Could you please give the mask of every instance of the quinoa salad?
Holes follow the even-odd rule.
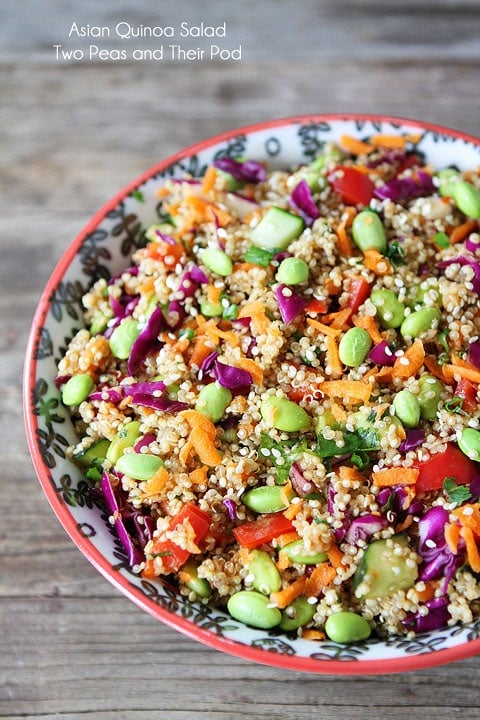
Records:
[[[428,165],[413,136],[376,135],[359,140],[347,135],[330,144],[310,164],[278,171],[253,159],[220,157],[198,178],[168,179],[157,193],[162,221],[143,230],[144,245],[133,253],[130,266],[109,280],[99,279],[83,298],[85,327],[76,333],[59,363],[57,381],[80,441],[68,451],[103,504],[133,572],[150,580],[165,578],[190,600],[225,609],[235,620],[253,627],[297,635],[313,641],[358,642],[370,637],[409,636],[472,620],[480,615],[480,233],[480,170]]]

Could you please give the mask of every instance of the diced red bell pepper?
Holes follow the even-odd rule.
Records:
[[[331,185],[336,192],[339,193],[345,203],[357,205],[357,204],[368,205],[374,194],[375,187],[372,181],[366,174],[353,167],[347,166],[337,166],[332,174],[328,178]]]
[[[363,304],[370,294],[370,285],[363,277],[355,276],[349,280],[348,290],[349,298],[348,296],[347,306],[352,310],[352,314],[356,313],[361,304]]]
[[[305,312],[308,314],[325,314],[327,311],[327,306],[325,301],[317,298],[312,298],[314,299],[310,300],[305,308]]]
[[[233,533],[238,543],[243,547],[250,549],[256,548],[282,534],[293,531],[294,527],[291,521],[281,512],[277,512],[261,516],[251,522],[239,526],[233,529]]]
[[[188,503],[171,519],[168,530],[172,530],[183,523],[188,520],[194,531],[194,541],[197,545],[203,540],[207,533],[211,523],[211,519],[208,513],[204,512],[193,503]],[[175,572],[184,564],[191,554],[188,550],[182,548],[171,540],[158,541],[154,543],[153,555],[162,557],[162,564],[166,571]]]
[[[470,483],[474,476],[479,474],[480,470],[480,465],[471,460],[453,443],[448,443],[445,451],[434,454],[426,461],[414,463],[414,467],[419,469],[419,474],[415,487],[417,493],[430,491],[442,488],[445,478],[452,476],[457,484],[466,484]]]
[[[462,410],[468,413],[475,411],[477,408],[477,388],[472,382],[465,378],[461,378],[457,384],[454,395],[462,398]]]

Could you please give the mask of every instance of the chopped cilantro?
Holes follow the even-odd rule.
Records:
[[[459,505],[469,500],[472,496],[468,487],[464,485],[457,485],[453,477],[446,477],[443,482],[443,490],[449,500]]]
[[[261,457],[270,459],[276,471],[277,479],[277,484],[282,485],[287,481],[292,464],[307,448],[306,439],[300,443],[296,441],[287,441],[279,442],[274,440],[266,433],[262,433],[259,451]]]
[[[444,407],[449,412],[461,414],[466,414],[463,410],[463,398],[459,396],[455,395],[450,400],[446,401]]]
[[[252,245],[246,252],[244,256],[245,262],[249,262],[266,267],[270,264],[275,253]]]
[[[392,264],[397,266],[400,265],[405,264],[405,252],[403,248],[398,241],[392,241],[389,245],[385,254],[385,256],[390,260]]]
[[[450,240],[448,236],[445,232],[439,232],[435,234],[434,239],[435,244],[441,249],[442,249],[446,248],[450,246]]]

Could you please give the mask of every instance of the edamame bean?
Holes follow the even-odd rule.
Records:
[[[106,458],[110,463],[115,464],[127,447],[132,447],[137,439],[140,435],[140,421],[131,421],[124,426],[116,435],[112,440],[106,454]]]
[[[282,618],[280,610],[274,607],[269,607],[270,601],[268,597],[254,590],[250,591],[243,590],[236,593],[230,597],[227,604],[227,608],[231,616],[240,622],[253,627],[263,629],[269,629],[278,625]]]
[[[300,258],[294,257],[287,257],[280,264],[277,271],[276,277],[279,282],[289,285],[294,285],[302,283],[308,279],[309,271],[307,263]]]
[[[424,375],[418,380],[419,390],[417,397],[420,407],[421,418],[427,420],[434,421],[436,417],[441,395],[444,389],[443,383],[432,375]]]
[[[381,220],[377,213],[370,210],[363,210],[355,216],[352,225],[352,236],[354,241],[358,248],[364,252],[371,249],[375,249],[382,253],[386,251],[387,247],[387,243],[385,230]]]
[[[255,512],[263,514],[271,513],[285,509],[286,505],[282,497],[283,494],[281,486],[259,486],[248,491],[242,496],[242,501],[247,507]]]
[[[210,597],[212,590],[210,585],[207,580],[198,576],[198,568],[196,563],[191,557],[181,568],[179,571],[179,579],[186,587],[194,592],[199,598],[206,598]]]
[[[209,301],[203,301],[200,305],[200,310],[202,315],[206,317],[216,317],[222,315],[224,309],[220,303],[213,303]]]
[[[94,383],[90,375],[86,374],[78,374],[72,376],[65,384],[62,390],[62,402],[68,406],[78,405],[86,399],[94,387]]]
[[[358,642],[367,639],[371,633],[371,628],[368,622],[361,616],[355,613],[346,611],[343,611],[333,614],[328,617],[325,624],[325,632],[329,638],[334,642],[341,643],[349,643]]]
[[[403,389],[394,396],[393,401],[393,405],[395,413],[398,418],[406,428],[415,428],[420,421],[421,411],[420,405],[416,396],[409,389]]]
[[[216,380],[214,382],[204,386],[200,391],[196,402],[195,409],[213,422],[217,422],[222,418],[227,407],[230,403],[232,399],[232,394],[230,390],[222,386]]]
[[[253,587],[259,592],[267,596],[273,592],[277,592],[281,587],[281,576],[274,562],[271,557],[267,552],[256,549],[250,553],[249,571],[253,576]]]
[[[282,618],[279,627],[286,632],[294,631],[310,622],[315,614],[317,606],[316,604],[310,604],[305,596],[299,596],[286,608],[282,612]]]
[[[440,319],[441,315],[437,307],[426,307],[411,313],[411,314],[405,317],[400,327],[400,332],[403,337],[415,338],[424,333],[434,328]]]
[[[271,394],[262,401],[260,409],[262,417],[270,426],[285,432],[293,432],[305,430],[309,428],[311,424],[311,419],[307,412],[300,406],[294,402]]]
[[[348,330],[342,337],[339,343],[339,357],[342,363],[350,367],[358,367],[364,360],[368,354],[372,345],[372,341],[370,335],[364,328],[354,327]]]
[[[233,267],[233,263],[231,259],[224,251],[219,248],[206,248],[201,254],[201,259],[205,266],[213,272],[221,276],[228,276],[232,273]]]
[[[371,292],[370,299],[377,309],[377,315],[380,325],[384,328],[397,328],[402,324],[405,314],[405,306],[397,297],[394,292],[388,289],[378,289]]]
[[[480,431],[468,427],[463,429],[459,438],[458,439],[458,446],[463,453],[473,461],[480,462]]]
[[[110,336],[109,343],[112,354],[119,359],[128,359],[132,347],[140,332],[137,321],[131,318],[127,318],[120,323],[114,330]]]
[[[142,481],[147,481],[151,479],[160,468],[164,466],[164,462],[159,456],[146,453],[128,453],[122,455],[117,461],[115,465],[116,469],[123,474],[131,478]]]
[[[303,564],[317,564],[326,561],[328,557],[327,553],[323,552],[319,553],[309,553],[305,548],[303,540],[299,539],[284,546],[281,550],[281,552],[286,554],[289,559],[296,563]]]
[[[467,216],[476,219],[480,218],[480,190],[472,184],[464,180],[459,180],[451,183],[451,190],[453,195],[453,199],[457,208]]]

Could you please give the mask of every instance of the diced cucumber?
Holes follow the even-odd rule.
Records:
[[[408,544],[408,538],[404,535],[396,535],[389,539],[374,540],[366,549],[364,555],[353,579],[353,585],[356,597],[364,599],[373,599],[387,596],[399,590],[405,590],[413,587],[418,575],[417,565],[411,562],[411,554]]]
[[[278,207],[271,207],[263,217],[257,226],[252,232],[252,241],[254,245],[263,249],[270,250],[276,249],[283,250],[287,248],[291,241],[297,238],[302,232],[304,228],[304,222],[302,218]]]
[[[102,461],[106,458],[106,454],[110,444],[109,440],[105,438],[101,438],[95,442],[85,450],[75,454],[73,457],[74,461],[79,465],[83,467],[88,467]]]

